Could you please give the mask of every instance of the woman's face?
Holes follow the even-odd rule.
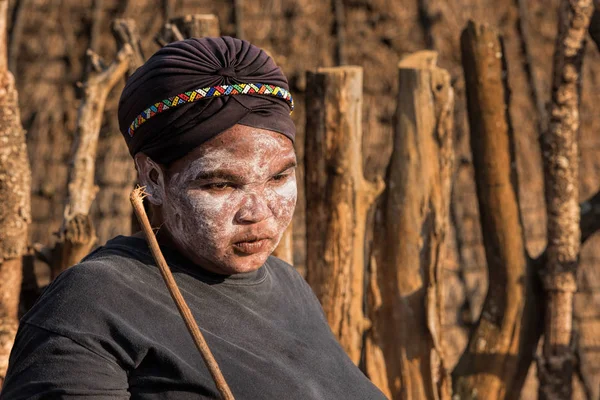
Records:
[[[235,125],[172,164],[167,171],[156,171],[151,180],[151,166],[139,166],[145,160],[136,160],[142,181],[147,187],[150,201],[161,206],[162,222],[171,242],[186,256],[206,270],[226,275],[256,270],[263,264],[276,247],[293,216],[297,195],[295,170],[296,158],[292,142],[279,133],[241,125]],[[146,158],[145,163],[154,163]]]

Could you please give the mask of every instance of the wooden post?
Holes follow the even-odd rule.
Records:
[[[131,46],[133,51],[130,57],[129,69],[126,74],[127,77],[131,76],[138,68],[142,66],[145,61],[140,38],[135,21],[132,19],[118,18],[113,21],[111,28],[117,44],[117,48],[121,48],[128,44]]]
[[[169,20],[158,34],[155,39],[159,45],[164,46],[169,43],[187,38],[198,37],[196,38],[207,37],[216,37],[220,36],[220,30],[218,16],[211,14],[195,14],[193,15],[187,15],[183,17],[173,18]]]
[[[365,359],[366,373],[374,383],[392,399],[450,399],[451,393],[450,377],[445,364],[441,347],[442,334],[441,315],[443,309],[441,272],[445,254],[445,238],[449,223],[450,190],[454,156],[452,135],[454,96],[448,72],[436,66],[437,52],[423,51],[412,55],[399,62],[399,89],[393,149],[382,203],[376,217],[368,297],[368,315],[373,325],[367,336]]]
[[[239,39],[245,39],[244,29],[243,25],[244,21],[244,0],[234,0],[233,5],[234,11],[235,29],[236,37]]]
[[[365,257],[365,229],[367,212],[383,188],[383,182],[371,183],[364,179],[362,167],[362,94],[363,76],[362,67],[319,68],[316,72],[307,72],[306,114],[307,112],[305,151],[306,180],[307,250],[307,280],[320,300],[332,330],[352,360],[358,364],[361,354],[363,335],[367,325],[363,314]]]
[[[8,0],[0,0],[0,294],[0,385],[2,384],[8,364],[8,360],[18,325],[18,315],[19,301],[22,278],[22,259],[27,250],[28,226],[31,221],[30,206],[31,174],[25,139],[25,132],[22,127],[18,105],[18,96],[13,75],[7,70],[7,42],[6,31]]]
[[[530,366],[537,341],[539,328],[538,309],[534,303],[537,297],[533,292],[533,279],[528,263],[518,201],[514,152],[514,143],[508,114],[506,68],[501,40],[491,28],[470,21],[461,36],[461,47],[467,95],[471,145],[483,237],[489,274],[489,288],[480,319],[465,351],[453,373],[454,393],[461,399],[492,399],[518,398],[525,377]]]
[[[75,135],[74,153],[69,174],[68,194],[65,206],[63,223],[59,231],[59,238],[53,250],[51,270],[51,279],[55,278],[59,273],[80,261],[90,251],[97,238],[90,214],[90,210],[98,189],[94,182],[95,172],[96,151],[106,99],[113,86],[129,72],[135,70],[143,58],[140,53],[139,38],[137,37],[135,27],[125,28],[123,24],[135,24],[132,20],[128,21],[118,20],[112,27],[120,47],[115,59],[108,67],[103,66],[99,57],[89,49],[88,53],[93,69],[83,86],[83,99],[79,110]]]
[[[573,296],[577,289],[576,274],[581,242],[579,196],[579,154],[578,142],[581,72],[586,37],[594,7],[592,0],[571,1],[562,0],[559,9],[559,31],[557,36],[553,67],[553,80],[551,101],[548,118],[548,131],[541,136],[542,153],[544,165],[545,191],[548,223],[547,227],[548,243],[544,266],[540,272],[546,296],[546,306],[543,351],[538,363],[538,375],[540,380],[539,399],[570,399],[572,392],[572,378],[575,360],[572,341],[573,321]]]
[[[194,14],[172,19],[171,22],[177,26],[184,37],[215,37],[220,36],[219,20],[217,16],[212,14]]]

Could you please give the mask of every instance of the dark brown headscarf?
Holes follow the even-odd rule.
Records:
[[[128,132],[131,123],[143,111],[153,104],[187,91],[220,85],[247,83],[257,83],[273,85],[289,90],[287,79],[271,57],[261,49],[245,41],[229,37],[214,38],[193,38],[169,44],[158,51],[128,79],[120,99],[118,113],[120,129],[127,143],[131,156],[141,151],[159,163],[167,164],[183,156],[198,146],[236,124],[240,124],[279,132],[293,141],[295,136],[295,127],[290,116],[290,106],[285,100],[266,95],[249,95],[221,96],[181,105],[155,115],[137,128],[132,137]]]

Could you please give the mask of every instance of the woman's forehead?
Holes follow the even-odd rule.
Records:
[[[288,138],[276,132],[241,125],[237,125],[198,147],[183,158],[172,165],[170,171],[174,168],[180,172],[187,170],[210,170],[238,168],[246,171],[260,169],[278,168],[282,165],[291,163],[296,160],[293,144]]]
[[[198,155],[207,155],[216,150],[224,149],[234,154],[246,152],[257,153],[268,151],[279,151],[284,152],[289,149],[293,149],[293,145],[290,139],[279,133],[272,131],[238,124],[220,134],[214,138],[198,147]]]

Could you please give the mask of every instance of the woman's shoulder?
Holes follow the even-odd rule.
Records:
[[[158,271],[145,263],[143,259],[110,247],[97,249],[78,264],[64,271],[46,287],[34,305],[23,317],[23,321],[60,332],[73,326],[81,327],[94,325],[95,321],[105,320],[118,313],[122,313],[140,292],[147,292],[148,283],[160,280]]]

